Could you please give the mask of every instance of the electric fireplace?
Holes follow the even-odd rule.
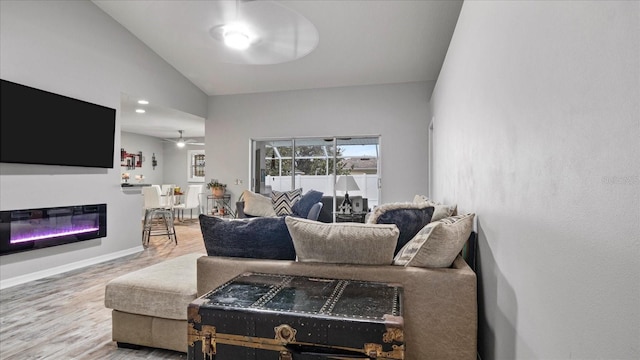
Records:
[[[98,238],[106,237],[106,204],[95,204],[91,205],[85,205],[45,208],[16,210],[0,211],[0,255],[32,250]]]

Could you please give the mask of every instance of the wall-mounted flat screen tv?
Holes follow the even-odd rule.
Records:
[[[114,142],[116,115],[115,109],[60,95],[1,79],[0,98],[0,162],[13,163],[57,165],[104,168],[114,168]]]

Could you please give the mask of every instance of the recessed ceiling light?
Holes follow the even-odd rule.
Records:
[[[143,113],[147,112],[143,109],[136,109],[136,111],[135,109],[136,113]]]
[[[146,100],[138,100],[138,104],[141,104],[146,105],[150,103]]]

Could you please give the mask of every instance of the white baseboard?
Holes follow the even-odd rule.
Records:
[[[40,271],[3,280],[0,281],[0,290],[25,283],[31,281],[37,280],[69,271],[100,263],[143,251],[145,249],[140,245],[133,248],[128,249],[76,262]]]

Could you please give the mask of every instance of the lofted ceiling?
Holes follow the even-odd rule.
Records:
[[[223,2],[237,4],[226,0],[215,1],[191,0],[174,1],[132,0],[128,1],[92,0],[95,4],[123,26],[209,96],[221,95],[408,82],[437,80],[462,6],[462,0],[315,0],[277,1],[308,19],[317,29],[319,36],[317,47],[309,54],[297,60],[272,65],[256,65],[236,64],[219,61],[209,30],[216,25],[216,13]],[[189,133],[186,128],[193,119],[185,119],[184,126],[174,113],[170,131],[184,130],[186,136],[204,136],[204,121],[202,118],[202,131]],[[166,137],[165,133],[158,130],[154,136]],[[138,124],[135,132],[143,133],[142,125]],[[128,126],[123,118],[123,131]]]

